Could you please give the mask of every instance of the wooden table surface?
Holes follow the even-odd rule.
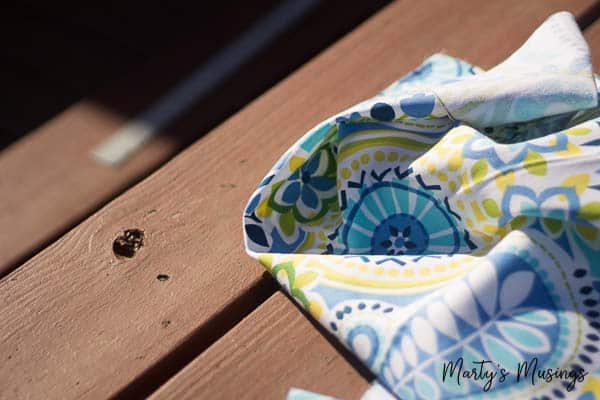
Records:
[[[243,253],[241,214],[250,193],[274,162],[301,134],[328,116],[374,94],[415,67],[431,53],[443,51],[488,69],[514,51],[549,14],[565,9],[575,14],[593,51],[597,69],[600,65],[600,25],[598,4],[591,0],[508,0],[492,2],[427,0],[419,2],[395,1],[190,146],[150,176],[118,196],[52,243],[45,239],[82,215],[89,213],[142,170],[173,153],[176,147],[159,137],[149,143],[141,155],[115,170],[102,170],[81,155],[83,141],[88,149],[123,118],[86,100],[0,153],[0,249],[44,247],[0,280],[0,399],[122,398],[283,399],[291,385],[346,399],[358,399],[372,377],[350,354],[311,321],[280,291],[259,265]],[[139,229],[145,233],[144,246],[131,258],[117,258],[113,251],[113,240],[126,229]],[[18,252],[0,258],[0,271],[20,256]],[[49,143],[64,143],[64,149],[48,154]],[[68,134],[78,130],[86,133],[78,143]],[[38,196],[38,185],[53,186]]]

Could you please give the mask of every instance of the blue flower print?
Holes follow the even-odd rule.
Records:
[[[281,182],[271,195],[269,205],[282,214],[291,210],[298,221],[303,222],[310,222],[322,217],[327,212],[330,204],[335,204],[337,199],[336,182],[336,164],[334,156],[328,147],[324,147],[317,152],[299,168],[290,175],[287,180]]]
[[[513,169],[523,163],[528,155],[550,153],[567,150],[568,140],[566,134],[560,132],[558,133],[528,142],[514,143],[503,145],[498,144],[491,140],[483,134],[478,134],[474,137],[466,142],[463,149],[463,155],[465,158],[478,160],[485,159],[496,169],[503,171]]]

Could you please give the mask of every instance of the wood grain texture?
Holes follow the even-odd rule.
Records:
[[[318,344],[314,343],[319,335],[316,329],[303,333],[303,326],[308,325],[305,321],[293,325],[294,329],[281,325],[297,317],[299,313],[295,307],[284,307],[276,297],[283,297],[278,293],[217,342],[210,347],[152,395],[152,400],[210,398],[221,399],[236,398],[283,399],[286,392],[290,387],[298,387],[347,400],[359,398],[365,388],[365,378],[356,373],[350,373],[340,381],[336,376],[331,376],[330,369],[323,370],[323,363],[320,354],[330,354]],[[590,45],[597,70],[600,59],[600,20],[585,31],[585,36]],[[306,357],[312,355],[314,360],[309,363],[303,362],[296,358],[298,353]],[[344,360],[336,360],[328,364],[338,368],[347,366]],[[308,336],[290,335],[290,331]]]
[[[577,15],[591,5],[589,0],[480,2],[474,0],[457,3],[440,1],[413,2],[399,1],[388,7],[182,153],[163,168],[99,211],[0,282],[0,315],[4,316],[0,332],[0,380],[0,398],[98,398],[127,392],[127,388],[164,364],[160,362],[195,336],[196,347],[211,344],[210,330],[223,314],[234,320],[260,301],[261,292],[252,291],[260,284],[262,268],[242,252],[241,213],[250,192],[277,158],[305,131],[326,117],[373,94],[414,67],[433,52],[443,50],[489,68],[513,51],[551,12],[567,8]],[[124,229],[136,227],[146,231],[146,244],[133,259],[116,259],[111,250],[112,241]],[[158,273],[170,275],[169,281],[156,280]]]
[[[366,388],[367,383],[364,377],[352,370],[346,361],[333,353],[333,349],[324,343],[322,336],[304,320],[301,313],[282,294],[277,293],[221,339],[210,347],[153,394],[151,400],[211,398],[216,399],[244,398],[253,399],[283,399],[289,387],[298,387],[346,400],[359,398]],[[600,60],[600,20],[586,29],[585,36],[590,45],[597,71]]]
[[[283,400],[290,387],[298,387],[348,400],[357,399],[368,386],[368,382],[357,372],[315,328],[287,297],[278,292],[203,353],[152,396],[152,400],[181,399],[272,399]]]
[[[195,30],[183,39],[179,35],[168,51],[157,54],[156,59],[133,71],[123,79],[113,83],[111,87],[71,107],[51,121],[32,132],[0,154],[0,277],[23,262],[128,187],[151,172],[179,151],[250,101],[382,6],[387,0],[364,1],[354,7],[338,11],[341,0],[324,2],[292,29],[284,33],[272,44],[228,80],[174,121],[128,162],[116,168],[99,164],[90,158],[90,151],[119,128],[130,117],[141,111],[225,45],[276,2],[272,0],[254,0],[251,5],[237,0],[227,0],[227,5],[209,6],[201,16],[185,18],[195,20],[193,27],[188,24],[183,31]],[[57,59],[54,64],[71,60],[60,53],[55,54],[49,48],[42,60],[54,54]],[[11,106],[24,110],[22,103],[29,94],[22,92]],[[163,8],[174,8],[170,2],[149,11],[156,19]],[[32,59],[34,52],[21,49],[17,52]],[[135,31],[136,24],[151,24],[147,21],[141,21],[128,28]],[[78,64],[83,68],[93,60]],[[54,14],[61,10],[50,7]],[[82,58],[86,54],[79,54],[74,58]],[[163,39],[174,38],[171,33]],[[33,106],[40,102],[30,101]],[[111,5],[103,3],[109,10]],[[74,39],[76,43],[86,42]]]
[[[91,160],[89,154],[94,147],[123,124],[126,118],[94,102],[82,101],[0,153],[0,244],[0,275],[37,247],[57,236],[67,227],[72,225],[125,188],[133,181],[173,153],[177,147],[177,143],[164,136],[158,137],[146,146],[127,163],[116,169]]]
[[[90,157],[90,152],[134,115],[141,111],[231,40],[271,5],[272,0],[260,0],[255,10],[228,16],[225,7],[211,16],[205,15],[197,21],[198,26],[188,40],[175,42],[170,50],[159,52],[154,60],[136,68],[110,87],[70,107],[58,116],[35,130],[0,154],[0,275],[59,235],[167,160],[207,128],[196,120],[191,121],[182,115],[126,163],[116,168],[98,163]],[[58,59],[45,68],[60,69],[60,59],[71,67],[89,68],[95,58],[75,53],[72,41],[63,51],[53,55]],[[51,54],[33,54],[24,46],[17,46],[12,55],[14,59],[39,57],[43,60]],[[204,111],[209,115],[222,116],[224,105],[207,105]],[[218,25],[227,22],[232,25],[227,29],[217,30]],[[60,37],[50,37],[55,41],[60,41]],[[216,31],[209,39],[206,35]]]
[[[0,271],[0,275],[59,235],[167,160],[202,132],[205,126],[182,115],[126,163],[118,167],[110,167],[91,159],[90,152],[131,118],[144,109],[230,41],[271,5],[274,0],[258,0],[255,10],[228,15],[225,7],[211,15],[203,15],[196,21],[197,27],[187,40],[174,42],[171,49],[156,53],[155,59],[135,68],[108,88],[77,103],[0,153]],[[31,65],[37,59],[57,58],[43,71],[61,70],[61,63],[67,63],[66,76],[71,68],[90,68],[96,59],[87,55],[82,45],[88,38],[72,38],[60,52],[52,48],[51,42],[61,42],[62,37],[55,35],[45,39],[49,50],[36,54],[29,51],[25,38],[22,46],[10,46],[9,58],[26,60]],[[205,115],[223,116],[223,105],[205,105],[204,121],[212,120]],[[43,24],[30,22],[44,39]],[[106,51],[98,51],[96,57],[108,58]],[[219,24],[231,23],[227,29],[218,29]],[[119,60],[115,55],[114,69]],[[122,69],[128,64],[122,59]]]

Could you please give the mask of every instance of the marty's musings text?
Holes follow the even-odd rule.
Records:
[[[520,362],[511,369],[506,368],[491,360],[472,361],[470,365],[463,360],[462,356],[453,361],[444,362],[442,368],[442,381],[455,380],[456,384],[460,386],[465,381],[469,381],[478,382],[483,385],[482,390],[486,392],[493,388],[496,383],[501,384],[511,379],[517,382],[525,381],[533,385],[543,382],[549,383],[555,380],[568,382],[567,391],[572,391],[575,387],[577,383],[583,382],[588,372],[583,369],[547,368],[542,368],[537,357]]]

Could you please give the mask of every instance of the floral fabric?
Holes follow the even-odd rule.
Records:
[[[469,398],[487,397],[600,399],[600,135],[598,94],[587,45],[570,14],[561,12],[549,18],[517,52],[487,73],[461,60],[438,54],[375,97],[316,125],[284,154],[254,192],[244,212],[246,251],[264,265],[299,304],[363,361],[392,395],[402,399]]]

